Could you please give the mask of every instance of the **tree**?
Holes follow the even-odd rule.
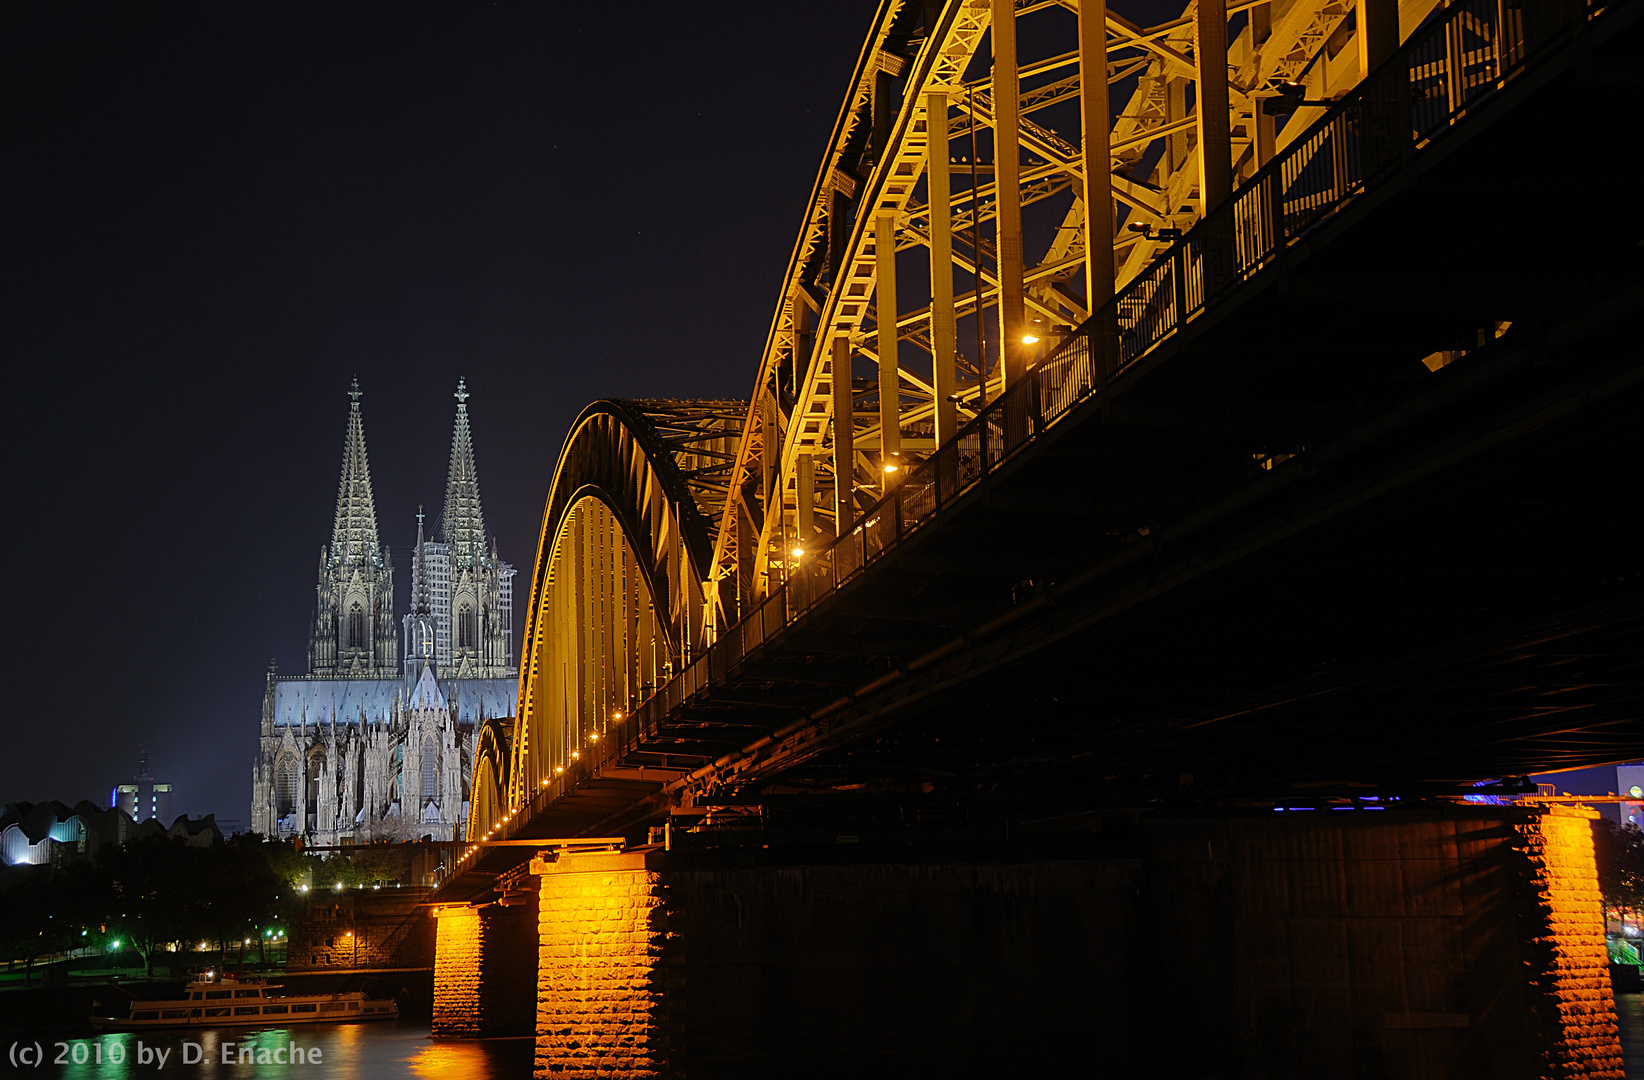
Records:
[[[1604,817],[1594,822],[1595,857],[1600,889],[1606,908],[1620,911],[1625,926],[1627,913],[1644,909],[1644,830],[1632,824],[1623,827]]]
[[[187,860],[188,847],[179,839],[157,836],[133,840],[100,856],[99,867],[108,875],[110,912],[108,921],[141,957],[147,976],[153,976],[155,953],[163,945],[180,940],[190,924],[190,916],[198,913],[192,888],[198,880]]]
[[[99,913],[102,908],[101,882],[93,868],[85,864],[73,864],[55,873],[45,867],[33,868],[30,873],[0,893],[0,956],[12,961],[21,960],[25,963],[25,983],[29,979],[34,964],[39,958],[81,947],[86,943],[86,934],[99,925]]]

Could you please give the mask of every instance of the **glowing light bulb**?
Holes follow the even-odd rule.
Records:
[[[1035,335],[1030,333],[1024,335],[1021,343],[1030,345],[1037,343],[1040,339]]]

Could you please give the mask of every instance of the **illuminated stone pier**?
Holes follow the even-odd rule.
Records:
[[[511,972],[515,1006],[534,1005],[538,1077],[1107,1075],[1324,1076],[1354,1063],[1384,1077],[1621,1077],[1587,810],[1435,805],[1427,808],[1106,818],[1099,830],[986,844],[895,843],[865,831],[851,843],[688,847],[701,833],[663,849],[537,857],[509,896],[534,881],[537,907],[448,907],[439,917],[436,1032],[450,1036],[499,1032],[501,973]],[[535,993],[520,981],[518,928],[536,926]]]
[[[516,889],[504,895],[503,901],[479,905],[457,904],[435,908],[436,934],[432,1033],[435,1038],[483,1038],[530,1035],[535,1019],[533,988],[536,976],[536,910],[534,892]]]

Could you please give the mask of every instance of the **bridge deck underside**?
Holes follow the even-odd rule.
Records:
[[[1457,127],[1397,178],[1372,189],[1137,364],[799,622],[769,641],[635,745],[620,775],[588,780],[531,821],[533,836],[609,835],[659,820],[670,808],[661,783],[728,754],[716,788],[727,801],[768,793],[1071,798],[1181,786],[1229,790],[1305,782],[1454,781],[1627,758],[1644,742],[1644,560],[1637,537],[1644,520],[1644,459],[1639,237],[1597,221],[1571,222],[1572,180],[1579,168],[1584,203],[1605,205],[1633,186],[1622,156],[1572,149],[1612,145],[1626,104],[1590,80],[1638,48],[1636,22],[1576,65],[1552,62]],[[1466,353],[1435,372],[1422,361],[1440,349]],[[775,732],[779,736],[750,755],[738,750]]]

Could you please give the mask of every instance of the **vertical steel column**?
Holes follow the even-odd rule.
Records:
[[[551,717],[552,728],[546,777],[551,778],[555,767],[563,762],[565,755],[565,737],[579,700],[582,638],[581,599],[577,584],[577,570],[581,557],[581,510],[573,513],[566,544],[569,550],[562,561],[562,575],[558,586],[563,598],[560,608],[560,635],[564,645],[560,650],[562,661],[561,673],[563,696],[557,713]]]
[[[1276,147],[1276,119],[1264,111],[1260,101],[1256,101],[1254,112],[1255,165],[1258,170],[1267,164],[1274,155]],[[1258,48],[1271,36],[1272,3],[1261,3],[1249,10],[1252,46]]]
[[[1446,63],[1449,100],[1449,113],[1452,117],[1462,108],[1464,101],[1464,86],[1463,79],[1465,63],[1465,51],[1462,36],[1461,18],[1451,17],[1447,22],[1445,35],[1447,55]]]
[[[1106,42],[1106,0],[1081,0],[1078,16],[1081,100],[1081,141],[1084,170],[1084,234],[1086,259],[1085,276],[1087,309],[1092,317],[1099,316],[1114,294],[1115,268],[1113,249],[1114,212],[1111,187],[1110,112]],[[1095,327],[1092,334],[1093,358],[1097,372],[1104,377],[1116,364],[1115,326],[1109,318]]]
[[[1167,79],[1165,93],[1166,123],[1173,123],[1187,118],[1186,90],[1187,80],[1179,76]],[[1167,151],[1171,172],[1181,168],[1187,159],[1189,151],[1189,133],[1183,129],[1166,137]],[[1174,212],[1175,207],[1166,206],[1167,213]]]
[[[602,731],[620,693],[618,658],[620,654],[620,604],[619,597],[623,595],[619,554],[622,541],[620,526],[615,516],[601,503],[602,519],[608,526],[604,530],[602,549],[602,578],[605,609],[602,617],[605,639],[602,645],[602,699],[599,710],[590,719],[590,731]]]
[[[891,466],[900,451],[900,386],[897,323],[897,300],[894,231],[895,221],[893,212],[883,211],[875,216],[875,251],[877,288],[876,305],[882,465]],[[885,470],[882,474],[887,488],[893,484],[897,474]]]
[[[852,397],[851,350],[848,334],[836,334],[832,342],[831,379],[833,406],[836,531],[842,537],[850,528],[854,519],[854,423]]]
[[[568,762],[570,751],[577,748],[581,740],[585,718],[593,714],[597,701],[596,667],[598,652],[598,612],[593,605],[598,601],[590,592],[597,580],[596,557],[596,525],[594,508],[602,504],[586,504],[582,519],[581,559],[576,587],[584,605],[580,620],[584,647],[582,653],[581,691],[576,714],[571,718],[564,755]]]
[[[762,423],[761,450],[761,497],[766,520],[770,521],[773,513],[772,504],[775,488],[775,480],[780,468],[781,453],[780,438],[776,416],[776,405],[771,386],[762,385],[759,392]],[[779,529],[781,511],[779,498],[777,501],[776,513]]]
[[[623,556],[625,611],[624,669],[623,690],[623,710],[624,716],[632,712],[640,698],[639,659],[638,615],[641,596],[638,568],[624,540]]]
[[[950,165],[948,138],[948,91],[943,88],[929,91],[926,98],[927,155],[927,199],[930,217],[931,332],[932,339],[935,406],[935,434],[938,447],[946,443],[957,433],[956,315],[954,303]]]
[[[649,690],[652,694],[659,688],[657,684],[657,631],[654,612],[655,598],[648,588],[641,595],[642,610],[637,613],[639,629],[639,679],[642,697]]]
[[[991,0],[993,59],[992,82],[998,274],[1000,291],[1001,365],[1006,390],[1018,383],[1027,368],[1022,339],[1025,315],[1020,191],[1019,112],[1019,85],[1013,0]]]
[[[814,539],[814,472],[812,455],[808,452],[798,454],[796,465],[796,546],[802,550],[808,550]]]
[[[1198,116],[1200,197],[1201,217],[1205,217],[1231,195],[1231,155],[1227,59],[1227,21],[1225,0],[1199,0],[1195,16],[1196,108]]]
[[[1360,76],[1361,80],[1375,68],[1392,56],[1399,46],[1400,32],[1398,14],[1398,0],[1356,0],[1357,41]]]

